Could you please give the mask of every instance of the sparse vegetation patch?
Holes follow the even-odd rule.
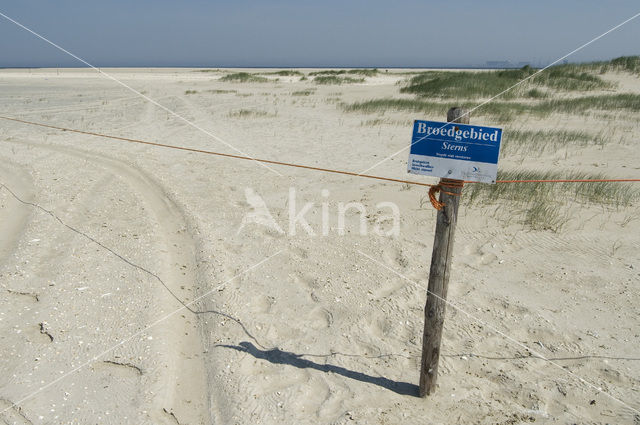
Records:
[[[640,112],[640,94],[615,94],[611,95],[588,96],[553,100],[548,100],[530,104],[510,101],[493,101],[485,104],[472,112],[472,116],[481,116],[490,118],[500,123],[505,123],[511,121],[516,117],[527,113],[539,117],[545,117],[553,113],[587,114],[591,111],[617,111]],[[407,111],[419,113],[443,115],[450,106],[448,102],[418,99],[399,99],[387,98],[385,99],[375,99],[343,105],[344,110],[350,112],[377,113],[384,113],[388,111]],[[470,109],[477,106],[477,102],[465,101],[459,103],[460,106]]]
[[[534,153],[541,154],[547,151],[554,151],[571,146],[584,146],[593,145],[604,146],[606,140],[604,135],[599,135],[595,136],[583,131],[555,130],[540,130],[536,131],[526,130],[509,130],[504,133],[501,145],[501,155],[514,153],[529,154]]]
[[[541,103],[532,107],[532,111],[542,115],[549,114],[553,112],[580,113],[597,110],[619,112],[617,111],[640,112],[640,94],[634,94],[626,93],[621,94],[589,96],[565,99],[552,100]]]
[[[464,98],[468,99],[494,96],[510,88],[526,78],[533,77],[520,86],[516,87],[500,96],[506,99],[520,97],[525,93],[531,93],[532,86],[543,87],[557,91],[584,91],[610,88],[611,84],[590,73],[563,66],[553,67],[534,76],[537,70],[528,66],[519,69],[479,72],[464,71],[460,72],[440,71],[430,71],[415,76],[409,79],[405,87],[400,88],[401,93],[410,93],[421,97],[454,98]],[[543,92],[537,91],[532,98]]]
[[[354,83],[362,83],[366,79],[362,78],[340,77],[332,75],[327,76],[316,76],[313,81],[317,84],[324,85],[336,85]]]
[[[486,184],[469,184],[465,186],[463,200],[467,205],[480,204],[491,204],[497,202],[510,201],[515,208],[519,208],[523,216],[523,223],[533,229],[558,231],[566,224],[569,219],[566,209],[561,208],[569,201],[601,205],[614,207],[631,205],[640,198],[640,191],[631,185],[627,184],[604,182],[587,182],[585,183],[507,183],[490,185]],[[516,171],[498,171],[498,180],[539,180],[572,179],[600,179],[607,178],[601,175],[577,172],[559,172],[516,170]]]
[[[627,72],[633,74],[640,74],[640,56],[623,56],[607,61],[600,61],[578,64],[571,64],[563,65],[564,67],[571,68],[583,71],[589,71],[603,74],[610,71],[614,71]]]
[[[207,92],[215,94],[224,94],[237,93],[237,90],[227,90],[217,89],[213,89],[211,90],[207,90]]]
[[[378,69],[353,69],[349,70],[327,70],[312,72],[308,74],[311,76],[329,76],[348,75],[346,74],[353,75],[358,75],[368,77],[377,75],[379,73]]]
[[[306,89],[308,90],[295,91],[291,93],[293,97],[294,96],[308,96],[314,93],[315,89]]]
[[[572,199],[577,201],[616,206],[629,205],[639,199],[640,191],[628,184],[605,182],[589,182],[587,183],[509,183],[489,185],[485,184],[470,184],[465,187],[463,199],[470,203],[479,202],[486,202],[499,199],[520,202],[529,202],[533,200],[537,202],[557,203],[557,199]],[[498,171],[498,180],[542,180],[565,179],[603,179],[607,177],[598,174],[594,174],[578,172],[564,172],[517,170],[515,171]]]
[[[238,73],[228,74],[222,77],[219,81],[230,82],[240,83],[255,82],[266,82],[270,81],[269,79],[261,76],[244,72],[240,72]]]
[[[265,111],[257,110],[245,109],[241,109],[239,110],[230,112],[229,117],[236,118],[240,118],[261,117],[274,116]]]
[[[281,71],[277,71],[266,74],[267,75],[289,76],[303,76],[305,75],[301,72],[296,70],[279,70]]]

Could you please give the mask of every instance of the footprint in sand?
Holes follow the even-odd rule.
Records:
[[[382,284],[382,286],[374,290],[373,290],[372,294],[375,299],[379,299],[383,298],[388,297],[398,290],[402,288],[407,284],[406,280],[399,278],[393,278],[387,281]]]
[[[301,259],[307,259],[309,256],[308,251],[307,249],[293,246],[289,248],[289,251],[295,256]]]
[[[250,302],[249,306],[249,310],[253,313],[269,313],[273,304],[273,298],[265,295],[258,295],[253,298]]]
[[[385,263],[389,266],[393,268],[406,268],[409,263],[407,259],[404,255],[402,250],[397,248],[389,247],[383,250],[382,258]]]
[[[299,272],[295,272],[289,276],[293,281],[294,285],[298,287],[306,290],[312,302],[317,303],[321,300],[315,292],[320,286],[318,278],[312,275]]]
[[[375,336],[379,338],[384,338],[389,335],[393,333],[393,323],[387,318],[384,315],[376,314],[372,319],[369,326],[371,333]]]
[[[495,254],[491,252],[493,250],[492,245],[488,243],[478,247],[474,244],[468,244],[464,246],[461,253],[456,256],[456,260],[472,268],[488,265],[496,262],[498,258]]]
[[[309,316],[310,326],[314,329],[325,329],[330,327],[333,323],[333,316],[331,312],[324,308],[320,307],[316,307],[310,312]]]
[[[311,289],[311,290],[319,288],[319,283],[317,277],[313,275],[297,272],[291,275],[295,284],[305,288]]]

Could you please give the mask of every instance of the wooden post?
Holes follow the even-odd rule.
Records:
[[[445,185],[449,182],[457,183],[459,187],[445,187],[440,191],[439,200],[444,206],[437,214],[437,219],[429,278],[427,299],[425,309],[425,317],[419,391],[421,397],[431,394],[435,389],[440,351],[443,324],[445,315],[446,299],[450,273],[454,238],[461,190],[460,180],[443,179],[439,182]],[[469,116],[463,108],[455,107],[449,110],[447,114],[447,121],[469,124]],[[445,192],[453,193],[458,195],[452,195]]]

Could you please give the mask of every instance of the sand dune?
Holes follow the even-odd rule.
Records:
[[[636,205],[613,207],[568,200],[560,207],[568,222],[559,232],[529,229],[516,205],[500,202],[462,207],[456,239],[449,299],[456,307],[447,309],[437,394],[426,399],[416,397],[425,299],[435,217],[424,188],[272,166],[110,140],[1,120],[0,129],[0,182],[14,193],[0,187],[0,415],[4,423],[224,424],[569,423],[638,423],[640,379],[639,318],[640,217]],[[182,69],[107,70],[216,137],[211,137],[88,70],[0,70],[0,115],[167,144],[238,154],[231,146],[256,157],[359,172],[409,144],[412,120],[445,118],[402,112],[368,115],[344,112],[340,103],[396,96],[401,70],[379,75],[360,84],[323,86],[291,77],[259,84],[219,82],[221,74]],[[534,156],[512,155],[501,160],[500,167],[594,171],[617,177],[637,177],[638,113],[616,123],[589,115],[592,132],[612,127],[611,146],[588,146]],[[578,129],[586,118],[566,115],[524,120],[518,126],[531,129]],[[373,228],[390,229],[380,202],[393,202],[401,209],[398,236],[379,236]],[[297,224],[295,236],[289,230],[290,189],[296,191],[296,212],[313,202],[305,216],[315,236]],[[276,228],[242,220],[255,209],[246,189],[264,201]],[[346,214],[344,235],[338,227],[339,203],[359,202],[366,210],[366,235],[359,234],[360,216],[353,211]],[[405,179],[407,154],[399,154],[370,173]],[[611,74],[622,92],[637,90],[638,78]],[[554,363],[533,356],[518,343],[535,350]],[[473,117],[472,123],[498,125]]]

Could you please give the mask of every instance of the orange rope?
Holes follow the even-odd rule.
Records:
[[[340,174],[380,180],[401,183],[430,187],[434,186],[433,184],[371,175],[357,173],[353,172],[337,170],[304,165],[250,157],[204,150],[152,142],[141,140],[109,135],[61,127],[2,116],[0,116],[1,119],[48,128],[111,139],[155,146],[193,152],[246,160],[250,160],[258,162],[292,167],[312,170]]]
[[[561,179],[557,180],[545,179],[539,180],[496,180],[496,183],[572,183],[595,182],[640,182],[640,179]],[[468,183],[475,183],[473,182],[465,182]]]
[[[8,117],[0,116],[1,119],[48,128],[116,140],[193,152],[239,159],[256,161],[257,162],[325,172],[387,181],[429,187],[429,197],[432,204],[438,211],[445,205],[436,199],[436,195],[440,190],[450,195],[460,196],[460,193],[448,192],[443,191],[442,188],[448,187],[453,188],[462,188],[465,183],[477,183],[475,182],[444,179],[438,184],[430,184],[421,182],[398,179],[338,170],[291,163],[250,157],[204,150],[171,145],[92,132],[56,126]],[[640,179],[567,179],[565,180],[497,180],[496,183],[575,183],[598,182],[640,182]]]
[[[437,192],[441,192],[453,196],[461,196],[461,191],[464,186],[464,181],[459,180],[455,180],[443,178],[440,183],[431,187],[429,191],[429,198],[432,205],[435,209],[439,211],[446,205],[444,202],[440,202],[436,197]],[[461,190],[457,192],[449,192],[442,189],[444,188],[458,188]]]

